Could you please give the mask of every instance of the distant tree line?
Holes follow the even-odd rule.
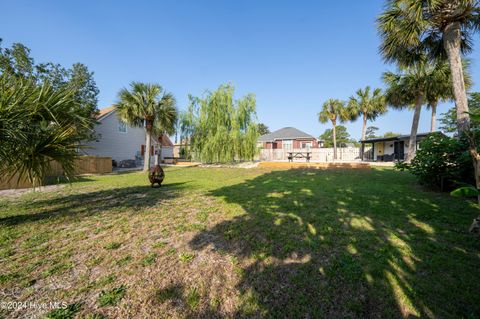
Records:
[[[257,127],[259,135],[262,136],[260,135],[265,135],[270,133],[270,131],[268,127],[269,126],[267,126],[263,123],[258,123]]]
[[[339,124],[336,128],[336,147],[346,147],[349,145],[358,146],[358,141],[352,139],[345,126]],[[319,140],[323,141],[323,147],[329,148],[333,147],[335,142],[333,138],[333,129],[327,129],[319,136]]]

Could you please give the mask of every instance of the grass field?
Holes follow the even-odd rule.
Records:
[[[473,204],[450,196],[423,190],[409,174],[386,169],[358,170],[288,170],[205,168],[167,168],[165,184],[159,189],[150,189],[145,175],[137,173],[90,177],[54,190],[6,197],[0,199],[0,317],[100,318],[243,317],[316,318],[364,317],[383,318],[411,317],[480,318],[480,242],[467,232],[471,219],[480,214]],[[5,309],[19,301],[39,305],[50,302],[66,302],[66,309]]]

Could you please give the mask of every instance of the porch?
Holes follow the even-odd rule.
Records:
[[[361,155],[360,157],[362,161],[390,162],[397,161],[404,161],[408,151],[410,135],[398,135],[400,136],[367,139],[361,141]],[[416,145],[416,151],[419,147],[419,142],[430,133],[417,134]]]

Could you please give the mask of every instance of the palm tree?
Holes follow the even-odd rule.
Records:
[[[74,173],[74,161],[78,154],[78,149],[82,147],[81,143],[83,138],[91,127],[92,121],[91,117],[80,112],[71,112],[78,109],[78,103],[75,98],[75,90],[67,87],[55,89],[48,81],[38,84],[31,80],[27,80],[3,74],[0,79],[0,176],[9,179],[19,176],[18,180],[25,178],[29,180],[34,187],[42,185],[45,177],[52,173],[52,166],[54,162],[59,163],[66,177],[72,177]]]
[[[419,56],[426,52],[433,58],[441,58],[445,56],[448,60],[452,79],[452,92],[455,99],[458,136],[466,135],[469,143],[469,149],[474,167],[477,189],[480,189],[480,153],[478,152],[476,139],[470,129],[470,119],[465,79],[462,63],[462,55],[472,50],[472,40],[474,33],[480,30],[480,0],[432,0],[428,1],[408,0],[389,0],[387,4],[386,10],[378,19],[380,32],[383,39],[380,49],[387,61],[394,61],[403,64],[409,64]],[[478,200],[480,204],[480,195]]]
[[[427,98],[427,109],[431,109],[431,119],[430,132],[435,132],[436,128],[436,112],[439,101],[443,102],[452,99],[453,97],[451,93],[451,86],[450,82],[442,82],[444,83],[439,83],[439,85],[432,88],[429,92]]]
[[[480,29],[480,2],[476,0],[441,0],[429,1],[407,0],[389,0],[387,4],[386,10],[378,19],[380,33],[383,40],[380,49],[385,59],[390,62],[398,62],[403,66],[411,64],[426,52],[433,58],[440,58],[446,56],[448,60],[452,78],[452,92],[455,99],[459,136],[469,129],[469,112],[466,90],[466,86],[462,63],[462,53],[469,53],[472,49],[472,38],[474,33]]]
[[[430,131],[433,132],[436,130],[436,113],[437,107],[439,102],[443,102],[453,100],[454,96],[452,90],[452,84],[451,86],[452,79],[450,70],[449,66],[447,62],[438,63],[438,67],[443,68],[441,74],[445,75],[438,77],[436,81],[430,85],[428,94],[427,99],[427,108],[431,110],[431,127]],[[472,82],[469,70],[470,62],[469,60],[463,60],[463,71],[466,89],[470,89]]]
[[[124,122],[135,127],[144,127],[146,139],[145,146],[145,152],[144,171],[148,171],[150,167],[150,157],[151,141],[152,135],[159,136],[161,142],[163,134],[173,134],[175,129],[175,125],[177,118],[177,110],[175,106],[175,100],[172,94],[164,91],[160,85],[136,82],[132,82],[129,90],[125,88],[119,91],[119,101],[116,106],[119,118]],[[160,157],[161,155],[161,147],[160,149]]]
[[[334,160],[338,159],[337,158],[337,152],[336,131],[337,121],[344,122],[353,119],[355,115],[350,108],[346,107],[346,103],[337,99],[329,99],[323,104],[321,113],[319,111],[318,117],[320,122],[323,123],[331,122],[333,127]]]
[[[351,109],[357,116],[361,116],[363,120],[361,139],[365,140],[366,136],[367,122],[368,120],[373,121],[380,115],[387,112],[387,108],[385,98],[382,93],[381,89],[378,88],[373,90],[370,95],[371,90],[370,86],[366,86],[364,90],[360,89],[356,91],[356,97],[352,96],[349,101],[348,105]]]
[[[387,84],[388,88],[386,92],[386,99],[389,105],[395,108],[414,107],[414,115],[410,135],[408,150],[406,161],[411,161],[415,155],[416,149],[416,138],[422,105],[425,103],[433,100],[432,96],[434,92],[438,92],[439,88],[448,83],[449,73],[448,65],[444,62],[439,62],[434,64],[424,61],[416,63],[410,67],[400,68],[400,73],[396,74],[391,72],[385,72],[383,76],[383,81]]]
[[[436,131],[436,112],[439,100],[443,100],[444,99],[438,96],[434,96],[431,101],[430,98],[427,104],[427,109],[431,110],[431,117],[430,132],[432,133]]]

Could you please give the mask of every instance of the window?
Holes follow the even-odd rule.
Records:
[[[125,133],[127,133],[127,127],[126,123],[119,121],[118,124],[118,132]]]
[[[282,145],[283,143],[283,149],[288,150],[292,150],[293,146],[293,141],[291,140],[283,140]]]
[[[146,148],[146,146],[142,144],[141,147],[141,151],[140,153],[142,157],[144,157]],[[154,146],[151,146],[150,149],[150,156],[153,156],[155,153]]]
[[[312,142],[302,142],[301,144],[301,148],[304,149],[310,150],[312,147]]]

